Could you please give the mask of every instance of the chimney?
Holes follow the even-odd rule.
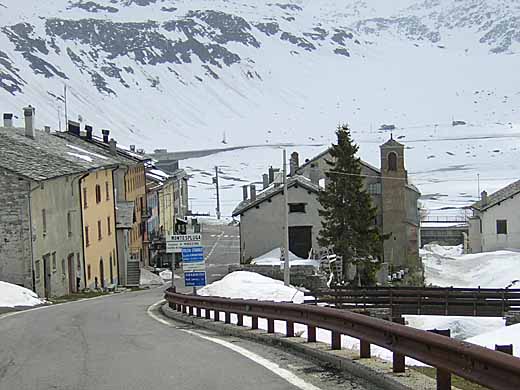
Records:
[[[290,160],[290,176],[294,176],[299,166],[299,155],[297,152],[293,152],[291,155]]]
[[[85,135],[86,140],[91,141],[92,139],[93,134],[93,130],[92,126],[88,125],[85,125],[85,127],[86,137]]]
[[[268,171],[268,183],[271,184],[274,180],[274,170],[272,166],[271,166]]]
[[[144,155],[145,153],[144,149],[137,149],[137,153],[140,155]]]
[[[7,128],[11,128],[13,125],[13,114],[11,113],[4,113],[3,116],[3,126]]]
[[[110,131],[105,129],[102,130],[103,139],[103,143],[109,143],[109,137]]]
[[[80,124],[77,122],[69,120],[68,123],[68,132],[77,136],[80,136]]]
[[[111,154],[116,155],[117,155],[117,143],[115,139],[111,138],[109,142],[109,145]]]
[[[50,134],[51,132],[51,127],[49,126],[44,126],[44,129],[45,133]]]
[[[250,184],[250,190],[251,200],[254,201],[256,200],[256,186],[254,184]]]
[[[262,175],[263,185],[263,189],[266,189],[269,185],[269,178],[268,174],[264,174]]]
[[[483,206],[487,205],[488,201],[488,195],[486,191],[482,191],[481,194],[481,206]]]
[[[136,146],[134,145],[130,145],[130,150],[131,152],[135,152]]]
[[[34,139],[35,137],[35,128],[34,124],[35,118],[35,108],[29,105],[30,106],[23,108],[25,120],[25,135],[26,137]]]
[[[244,201],[248,199],[248,185],[243,185],[243,199]]]

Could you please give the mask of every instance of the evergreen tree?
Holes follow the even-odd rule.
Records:
[[[358,266],[359,274],[362,285],[373,284],[379,264],[378,260],[381,255],[383,238],[375,223],[377,209],[372,204],[369,194],[364,190],[360,159],[356,155],[359,147],[353,142],[348,126],[339,126],[336,132],[337,138],[337,145],[333,144],[330,150],[332,161],[326,161],[330,168],[326,175],[328,180],[326,188],[320,192],[319,199],[322,208],[319,213],[322,218],[322,228],[318,240],[321,245],[333,249],[336,254],[343,257],[344,271],[348,262],[355,262]]]

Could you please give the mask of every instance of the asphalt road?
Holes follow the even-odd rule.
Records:
[[[217,225],[203,225],[202,236],[202,243],[205,253],[208,284],[223,277],[228,273],[228,266],[232,264],[239,264],[240,253],[239,229],[237,226]]]
[[[187,333],[184,326],[170,326],[158,321],[147,313],[148,307],[162,298],[162,288],[146,291],[117,294],[111,296],[28,311],[0,317],[0,390],[112,390],[121,389],[130,390],[173,389],[178,390],[237,389],[287,390],[300,389],[270,370],[223,346],[199,337],[194,333]],[[285,367],[299,377],[319,385],[318,389],[351,389],[374,388],[360,385],[358,380],[328,372],[298,358],[265,346],[239,340],[234,340],[243,347],[249,348],[278,365]]]

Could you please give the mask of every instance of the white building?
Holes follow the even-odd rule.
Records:
[[[507,249],[520,249],[520,180],[511,184],[490,195],[483,191],[481,195],[481,200],[475,203],[471,207],[473,210],[473,217],[470,219],[468,252],[475,253],[493,251]]]

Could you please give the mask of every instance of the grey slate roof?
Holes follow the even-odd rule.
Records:
[[[519,181],[514,182],[503,188],[487,196],[487,201],[485,205],[482,204],[482,201],[478,201],[474,203],[474,204],[470,207],[480,211],[484,211],[507,199],[508,198],[520,193],[520,179]]]
[[[328,148],[304,163],[298,167],[297,171],[299,171],[304,168],[310,164],[323,157],[330,151],[331,147]],[[377,173],[380,173],[380,169],[377,168],[366,162],[362,160],[360,160],[361,165],[362,165],[371,170]]]
[[[42,131],[36,130],[34,139],[26,137],[24,128],[6,128],[0,127],[0,166],[18,174],[36,181],[41,181],[56,177],[84,172],[95,169],[118,165],[117,161],[108,157],[95,155],[73,147],[65,140]]]
[[[233,217],[240,215],[242,213],[271,198],[275,195],[283,191],[283,185],[276,186],[272,183],[271,186],[257,194],[257,198],[253,201],[250,199],[242,201],[235,209],[232,214]],[[288,188],[298,185],[308,190],[317,194],[320,190],[320,187],[314,184],[308,179],[302,176],[298,175],[297,176],[289,177],[287,182]]]
[[[66,141],[70,144],[93,153],[110,158],[123,165],[134,165],[138,163],[148,161],[149,159],[126,150],[118,146],[117,149],[117,155],[112,154],[109,147],[109,144],[103,143],[101,139],[94,137],[90,142],[75,135],[67,132],[57,132],[53,134],[58,138],[60,138]]]
[[[134,207],[134,203],[125,201],[118,201],[116,208],[116,229],[131,229],[135,220]]]

